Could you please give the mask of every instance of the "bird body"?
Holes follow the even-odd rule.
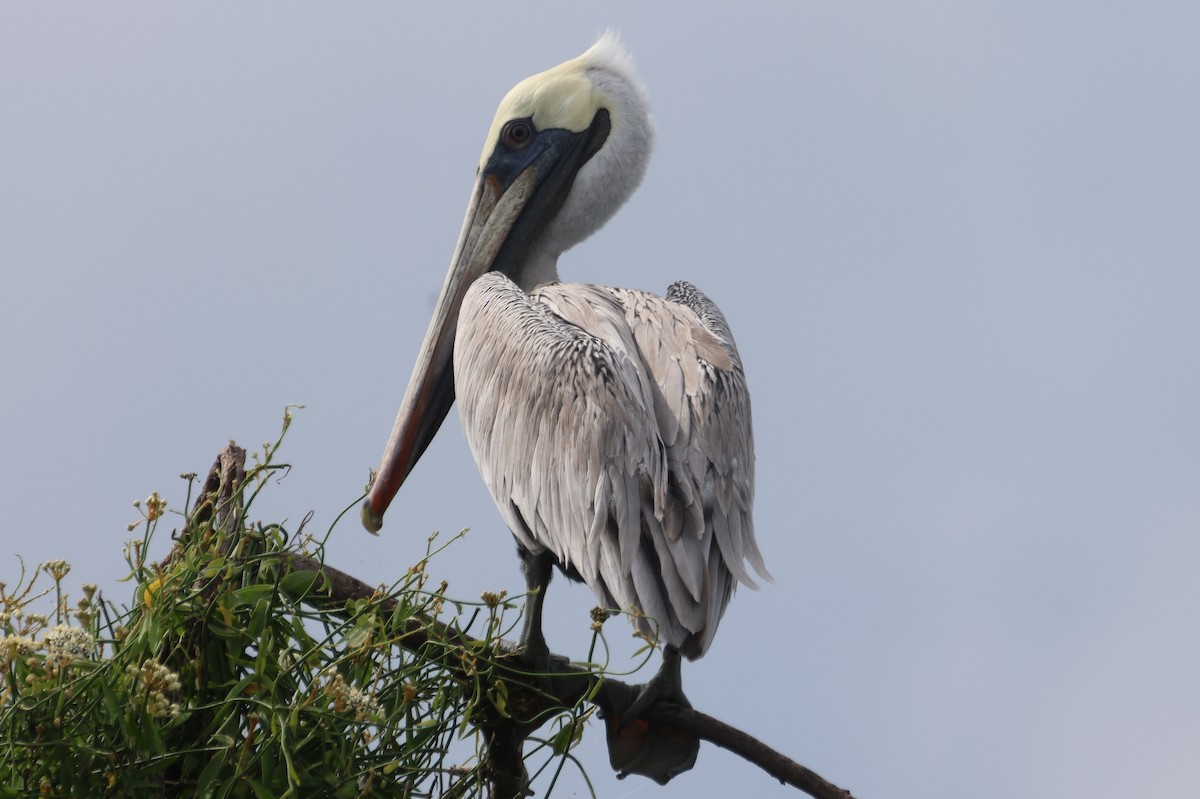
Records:
[[[558,282],[558,256],[603,226],[641,183],[654,136],[646,94],[617,38],[608,33],[583,55],[519,83],[503,99],[487,137],[462,232],[380,467],[363,506],[364,525],[378,531],[385,510],[437,431],[457,395],[466,436],[485,482],[518,544],[530,592],[520,644],[536,672],[549,667],[540,614],[554,566],[589,585],[603,606],[629,612],[642,635],[663,645],[663,666],[609,731],[613,766],[664,782],[694,764],[699,741],[656,732],[630,748],[622,726],[662,697],[683,704],[679,660],[706,653],[737,581],[754,586],[746,565],[770,580],[755,540],[752,519],[754,465],[750,405],[740,358],[725,318],[710,300],[688,283],[673,283],[664,299],[642,291]]]
[[[546,284],[528,295],[501,274],[489,273],[475,282],[463,300],[454,352],[455,383],[464,431],[482,475],[518,544],[534,554],[548,549],[563,571],[588,583],[604,607],[636,610],[635,623],[642,633],[695,659],[707,650],[737,579],[754,584],[743,565],[745,558],[763,575],[766,571],[752,534],[753,458],[749,399],[736,347],[720,310],[688,283],[675,284],[664,299],[645,292],[577,284]]]

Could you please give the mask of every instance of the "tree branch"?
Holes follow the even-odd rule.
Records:
[[[647,712],[647,720],[692,735],[739,755],[782,783],[791,785],[817,799],[854,799],[850,792],[840,788],[746,733],[694,709],[659,701]],[[519,699],[531,719],[541,719],[549,713],[575,704],[594,690],[602,680],[603,686],[592,701],[607,715],[619,717],[616,699],[637,695],[637,687],[611,678],[603,678],[570,662],[565,656],[551,654],[551,661],[556,671],[547,692],[543,686],[532,684],[528,676],[514,672],[511,679],[526,688]],[[346,614],[339,606],[350,600],[370,599],[379,595],[374,588],[335,568],[309,557],[292,554],[290,558],[293,570],[318,572],[325,581],[309,599],[317,599],[332,612]],[[418,652],[431,637],[444,640],[463,640],[459,631],[435,619],[406,619],[401,646]],[[396,600],[379,597],[380,609],[389,612],[396,608]],[[514,655],[515,645],[501,643],[501,654]],[[506,789],[494,795],[507,797],[524,795]],[[515,695],[510,688],[510,700]]]
[[[648,714],[650,719],[674,728],[684,730],[742,757],[785,784],[791,785],[818,799],[853,799],[851,793],[829,782],[811,770],[799,764],[743,731],[696,710],[669,703],[660,702],[651,707]]]
[[[625,729],[617,721],[640,689],[636,686],[601,676],[570,661],[566,656],[551,654],[551,677],[539,679],[514,669],[499,668],[509,688],[509,706],[520,713],[475,721],[483,730],[489,754],[483,768],[490,795],[499,799],[520,799],[530,794],[522,753],[525,738],[562,709],[573,707],[585,698],[598,707],[606,721],[611,759],[615,746],[624,746]],[[691,708],[660,701],[638,719],[646,724],[642,736],[681,733],[734,752],[783,783],[791,785],[817,799],[853,799],[852,795],[748,734]],[[299,599],[343,619],[350,616],[345,603],[354,600],[370,600],[386,613],[394,612],[399,602],[352,576],[312,557],[289,553],[289,565],[293,572],[311,572],[320,578]],[[193,510],[192,522],[210,520],[226,528],[241,512],[240,489],[245,477],[245,452],[232,442],[220,452]],[[461,671],[461,663],[450,655],[453,649],[443,646],[429,647],[430,642],[443,641],[466,647],[472,642],[459,630],[432,617],[403,617],[397,643],[421,657],[433,658],[450,671]],[[496,647],[502,659],[516,656],[516,646],[503,641]]]

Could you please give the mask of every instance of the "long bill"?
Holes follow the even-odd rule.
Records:
[[[442,424],[455,398],[452,365],[452,354],[460,307],[469,285],[492,267],[513,226],[528,202],[536,179],[535,169],[526,169],[505,189],[494,175],[482,174],[475,186],[457,246],[432,319],[420,350],[379,469],[375,476],[362,510],[362,521],[368,531],[377,532],[381,527],[386,509]]]

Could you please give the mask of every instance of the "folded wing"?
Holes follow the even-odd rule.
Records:
[[[638,629],[694,658],[706,652],[737,580],[756,588],[745,564],[770,580],[752,532],[753,450],[749,400],[741,364],[728,326],[716,306],[690,284],[674,283],[665,299],[643,292],[577,284],[548,284],[527,295],[504,276],[493,272],[477,280],[464,299],[454,348],[455,383],[465,434],[496,504],[521,545],[532,552],[551,551],[567,573],[582,578],[606,606],[639,612]]]

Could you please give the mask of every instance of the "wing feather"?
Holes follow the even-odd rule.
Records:
[[[550,550],[565,569],[578,571],[603,603],[641,612],[638,627],[694,659],[707,650],[736,581],[755,586],[743,562],[770,580],[752,533],[753,453],[749,400],[736,348],[724,319],[709,300],[688,284],[674,284],[665,299],[646,293],[594,286],[550,284],[527,296],[504,276],[491,272],[469,289],[461,310],[454,354],[456,389],[465,434],[500,511],[523,547],[535,552]]]

